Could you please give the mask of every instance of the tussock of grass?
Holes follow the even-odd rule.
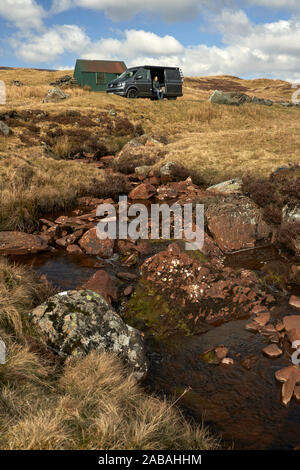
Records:
[[[67,364],[60,378],[52,389],[48,388],[37,399],[37,390],[44,387],[28,378],[27,380],[32,386],[23,414],[21,409],[24,398],[19,388],[13,389],[10,383],[3,385],[1,390],[0,411],[3,418],[1,428],[0,447],[6,449],[212,449],[218,446],[203,427],[193,428],[187,423],[177,409],[165,401],[146,395],[136,383],[132,376],[127,375],[119,358],[104,353],[98,354],[94,352],[82,359]],[[6,414],[3,410],[3,403],[11,410],[11,417],[5,419]]]
[[[52,211],[63,210],[72,205],[77,197],[87,195],[95,195],[96,190],[101,197],[101,184],[104,190],[105,175],[103,171],[95,171],[94,167],[78,162],[72,162],[37,156],[36,158],[0,155],[0,226],[2,230],[8,229],[26,230],[34,226],[40,215]],[[94,183],[98,183],[97,190]]]
[[[53,293],[51,286],[46,283],[41,281],[37,276],[32,273],[27,271],[24,267],[9,263],[4,257],[0,257],[0,328],[7,334],[20,340],[23,339],[28,327],[27,318],[27,314],[30,309],[42,302]]]

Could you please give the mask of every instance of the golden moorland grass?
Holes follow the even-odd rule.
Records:
[[[36,305],[44,301],[51,293],[51,287],[24,268],[10,264],[4,259],[0,257],[0,337],[5,341],[7,348],[7,363],[0,366],[0,449],[211,449],[218,448],[219,444],[203,426],[191,426],[184,418],[177,407],[171,403],[146,394],[126,369],[120,359],[110,354],[93,352],[84,358],[73,360],[64,365],[53,361],[50,356],[32,350],[32,336],[39,337],[28,322],[28,312]]]

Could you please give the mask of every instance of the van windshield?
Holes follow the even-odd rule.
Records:
[[[137,69],[133,70],[127,70],[121,74],[118,78],[124,80],[125,78],[125,80],[129,78],[132,78],[135,74],[137,71]]]

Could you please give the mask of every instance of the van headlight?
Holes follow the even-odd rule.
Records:
[[[119,82],[117,85],[117,87],[122,88],[126,87],[125,86],[125,82]]]

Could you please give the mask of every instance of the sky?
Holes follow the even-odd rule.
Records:
[[[72,69],[77,58],[117,60],[123,60],[127,67],[146,64],[180,66],[186,76],[218,75],[223,74],[238,76],[242,78],[266,78],[283,79],[292,82],[300,82],[300,0],[153,0],[149,1],[141,0],[0,0],[0,66],[47,68],[54,69]]]

